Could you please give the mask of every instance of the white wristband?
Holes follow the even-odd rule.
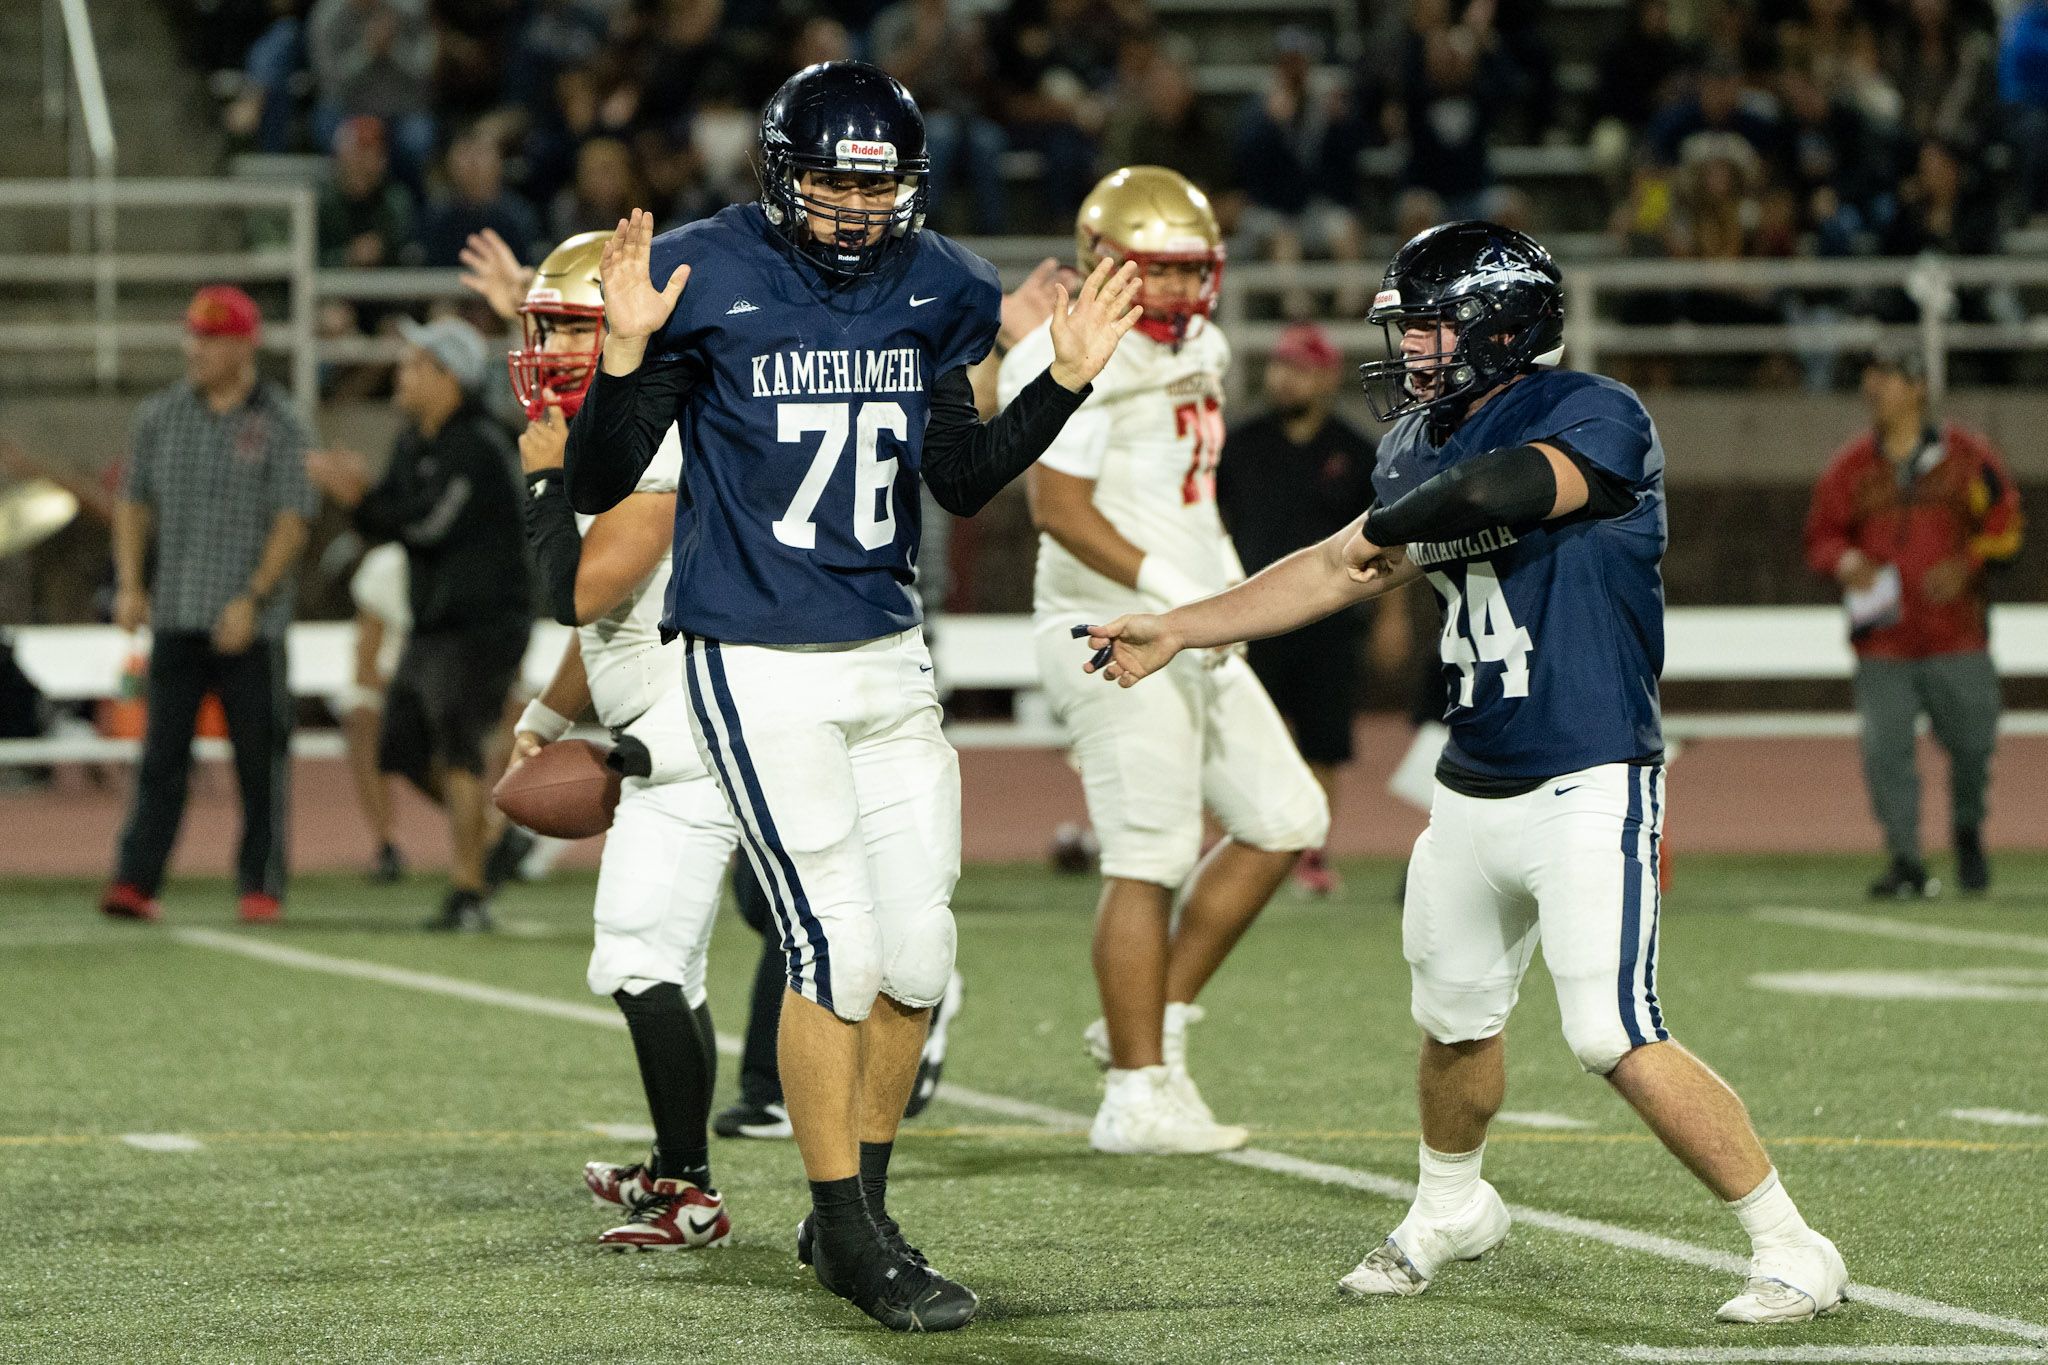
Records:
[[[1168,609],[1211,595],[1213,590],[1198,583],[1190,576],[1159,555],[1148,553],[1141,562],[1135,584],[1136,590],[1141,594],[1164,603]]]
[[[537,735],[546,743],[556,742],[572,727],[573,721],[555,711],[537,698],[527,704],[515,726],[516,732],[530,732]]]

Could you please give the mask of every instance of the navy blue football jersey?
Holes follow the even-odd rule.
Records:
[[[1662,751],[1658,680],[1663,660],[1663,593],[1659,563],[1667,542],[1663,450],[1648,412],[1629,388],[1604,377],[1563,369],[1540,369],[1492,399],[1438,447],[1429,443],[1425,415],[1414,414],[1397,423],[1379,445],[1373,483],[1384,505],[1461,460],[1495,449],[1545,442],[1571,451],[1626,485],[1635,495],[1630,511],[1602,520],[1582,513],[1518,533],[1497,526],[1447,543],[1411,543],[1406,552],[1426,573],[1445,606],[1440,651],[1447,688],[1448,762],[1486,777],[1540,779],[1601,764],[1656,758]]]
[[[919,469],[932,385],[939,375],[987,356],[998,329],[1001,288],[993,266],[937,233],[921,230],[872,274],[834,291],[772,229],[758,205],[746,203],[660,236],[653,243],[649,275],[658,288],[685,262],[693,271],[671,318],[649,343],[650,362],[680,361],[690,385],[677,416],[686,464],[664,626],[735,643],[802,644],[865,640],[909,629],[922,620],[914,583],[920,539]]]

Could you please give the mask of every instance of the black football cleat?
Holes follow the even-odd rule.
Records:
[[[1913,900],[1938,896],[1940,889],[1940,880],[1930,877],[1923,863],[1918,860],[1895,856],[1885,874],[1870,885],[1869,894],[1872,899]]]
[[[908,1243],[895,1220],[885,1214],[882,1218],[874,1220],[884,1247],[887,1251],[919,1266],[929,1267],[929,1262],[922,1251]],[[814,1241],[810,1224],[810,1218],[807,1214],[797,1228],[797,1251],[800,1264],[814,1265]]]
[[[820,1284],[894,1332],[923,1333],[956,1330],[969,1324],[979,1307],[979,1299],[972,1291],[921,1264],[892,1254],[873,1244],[855,1266],[837,1266],[829,1254],[820,1255],[812,1267]],[[813,1245],[813,1252],[824,1252],[822,1245]]]
[[[786,1108],[779,1102],[755,1104],[742,1100],[719,1113],[713,1120],[713,1130],[720,1138],[787,1139],[793,1138],[793,1130]]]
[[[444,901],[440,913],[422,923],[422,929],[437,932],[474,933],[487,933],[496,929],[486,898],[473,891],[451,890]]]

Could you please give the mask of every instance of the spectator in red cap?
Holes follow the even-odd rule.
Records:
[[[243,832],[237,863],[240,917],[253,923],[279,918],[286,874],[286,817],[291,711],[284,638],[292,616],[293,570],[306,541],[315,496],[304,472],[305,430],[285,391],[257,374],[255,359],[262,315],[242,290],[219,284],[199,290],[186,310],[186,381],[147,399],[138,412],[126,477],[115,509],[116,621],[124,630],[153,629],[148,676],[149,718],[131,806],[120,840],[115,874],[100,906],[111,917],[149,920],[159,917],[157,894],[182,819],[197,711],[206,692],[217,693],[225,712],[243,807]],[[144,575],[154,543],[154,582]]]
[[[1325,329],[1304,322],[1283,329],[1263,375],[1267,411],[1231,429],[1218,470],[1217,495],[1220,511],[1248,575],[1343,528],[1371,503],[1375,443],[1332,410],[1344,359]],[[1300,750],[1334,806],[1337,773],[1353,758],[1352,725],[1358,701],[1364,639],[1372,617],[1364,604],[1289,634],[1252,643],[1248,660],[1293,732]],[[1317,896],[1336,890],[1338,881],[1321,850],[1303,854],[1294,873],[1297,889]],[[1378,614],[1374,652],[1398,658],[1406,652],[1405,619],[1398,605]]]

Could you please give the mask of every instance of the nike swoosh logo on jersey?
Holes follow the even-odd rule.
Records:
[[[761,310],[758,306],[742,298],[736,300],[727,311],[727,316],[749,313]]]
[[[912,296],[909,300],[909,306],[913,308],[919,307],[929,303],[935,301],[936,296],[931,296],[922,299]]]
[[[1566,787],[1554,788],[1553,795],[1563,795],[1576,789],[1583,784],[1573,784],[1572,786]]]
[[[932,665],[921,665],[919,668],[921,672],[928,672],[932,671]]]

